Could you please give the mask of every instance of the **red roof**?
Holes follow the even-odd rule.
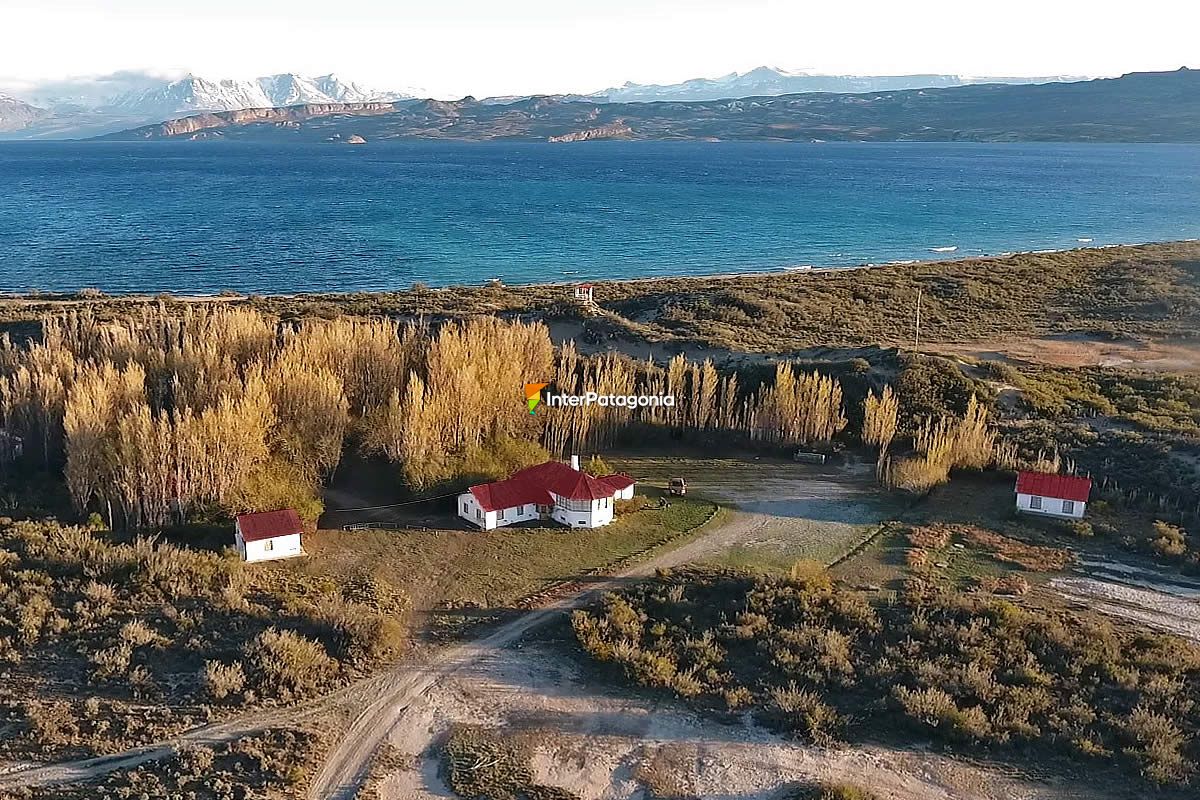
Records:
[[[1016,486],[1016,493],[1082,502],[1086,502],[1089,497],[1092,484],[1091,478],[1023,471],[1018,474]]]
[[[611,488],[614,492],[622,490],[635,484],[635,480],[630,476],[623,474],[613,474],[597,479],[603,484]]]
[[[302,524],[295,509],[285,509],[275,511],[243,514],[236,517],[238,529],[242,535],[243,541],[257,541],[282,536],[302,533]]]
[[[469,490],[484,511],[493,511],[528,504],[551,505],[554,501],[551,494],[574,500],[593,500],[612,497],[618,490],[634,484],[634,479],[621,475],[612,475],[597,479],[558,461],[550,461],[519,471],[506,480],[473,486]]]

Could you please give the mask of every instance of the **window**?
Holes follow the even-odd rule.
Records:
[[[273,540],[269,539],[264,541],[263,547],[264,551],[272,551],[274,548],[274,544]]]
[[[464,502],[462,505],[462,509],[463,513],[468,513],[468,507],[467,503]]]
[[[1042,510],[1042,498],[1039,496],[1032,496],[1030,500],[1030,509]]]
[[[593,507],[593,501],[589,500],[575,500],[559,496],[556,496],[556,506],[572,511],[581,512],[591,511]]]
[[[498,520],[504,520],[506,517],[506,510],[501,508],[498,512]]]
[[[1062,512],[1066,514],[1073,514],[1074,508],[1074,501],[1068,500],[1062,500]]]
[[[483,513],[481,509],[476,509],[476,516],[477,520],[482,520],[483,518]]]

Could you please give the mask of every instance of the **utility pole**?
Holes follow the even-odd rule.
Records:
[[[923,287],[919,287],[916,308],[914,334],[914,350],[919,349],[921,317],[921,306]]]

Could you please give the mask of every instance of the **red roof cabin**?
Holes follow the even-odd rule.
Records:
[[[284,509],[275,511],[241,514],[235,518],[235,546],[244,561],[251,562],[274,560],[304,555],[301,540],[303,525],[295,509]]]
[[[633,498],[634,478],[621,474],[594,477],[580,470],[578,456],[572,456],[571,464],[550,461],[519,471],[506,480],[473,486],[457,497],[457,514],[480,529],[489,530],[519,522],[542,520],[552,520],[571,527],[598,528],[613,522],[615,501]]]
[[[1020,511],[1068,519],[1083,519],[1092,486],[1091,478],[1026,471],[1021,471],[1016,478],[1016,507]]]

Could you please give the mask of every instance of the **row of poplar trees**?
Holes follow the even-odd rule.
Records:
[[[499,442],[537,440],[556,456],[610,446],[630,425],[666,426],[693,431],[722,431],[784,446],[829,441],[847,426],[841,387],[835,379],[780,362],[773,379],[757,387],[739,387],[737,374],[720,374],[709,360],[698,364],[679,356],[663,365],[610,353],[585,357],[570,342],[556,350],[544,325],[486,317],[439,325],[352,317],[282,322],[249,308],[157,305],[117,319],[102,319],[87,309],[45,320],[40,342],[0,342],[0,410],[4,429],[24,437],[26,451],[49,468],[60,468],[78,512],[99,511],[113,524],[139,528],[163,526],[210,507],[237,512],[280,502],[276,484],[305,487],[312,496],[337,465],[349,441],[398,463],[409,485],[419,489],[453,479],[468,454]],[[532,417],[524,404],[523,383],[549,381],[563,393],[674,395],[676,405],[628,408],[566,407]],[[896,429],[896,403],[890,391],[867,399],[864,439],[886,450]]]

